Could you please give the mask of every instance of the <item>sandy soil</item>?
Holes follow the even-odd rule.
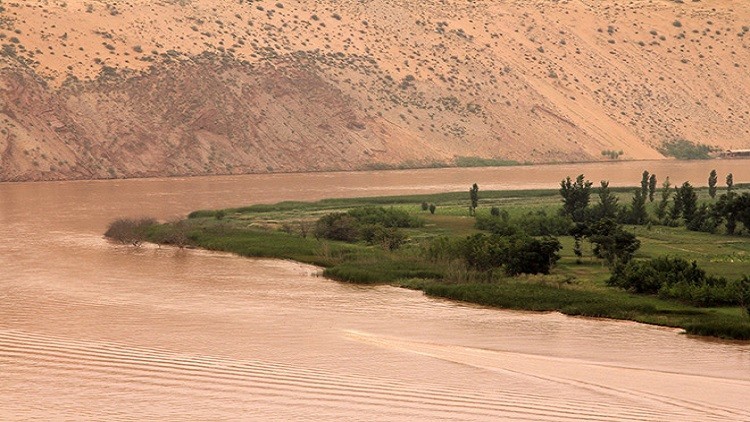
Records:
[[[463,155],[533,162],[601,160],[603,151],[623,151],[622,159],[662,158],[657,148],[666,141],[682,138],[720,148],[750,148],[750,3],[741,0],[525,1],[316,1],[84,0],[0,1],[0,180],[58,179],[370,168],[446,164]]]

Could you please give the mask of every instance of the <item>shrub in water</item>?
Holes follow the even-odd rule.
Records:
[[[115,220],[109,224],[108,228],[104,235],[108,238],[120,243],[138,246],[147,239],[147,230],[157,224],[156,220],[152,218],[131,219],[129,218],[121,218]]]

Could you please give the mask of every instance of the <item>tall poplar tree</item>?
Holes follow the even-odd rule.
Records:
[[[718,179],[716,170],[715,169],[710,172],[708,180],[708,191],[709,195],[712,199],[715,198],[717,191],[717,187],[716,187]]]
[[[649,179],[648,193],[649,201],[652,202],[654,201],[654,196],[656,191],[657,183],[657,179],[655,174],[651,174],[650,178]]]

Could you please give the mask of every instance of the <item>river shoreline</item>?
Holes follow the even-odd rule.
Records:
[[[483,306],[427,297],[422,292],[387,286],[366,286],[331,281],[314,275],[319,270],[289,261],[250,259],[223,253],[114,245],[101,237],[109,222],[119,217],[153,216],[164,222],[185,217],[190,211],[337,197],[366,197],[458,192],[465,196],[470,183],[479,183],[480,193],[492,189],[555,189],[562,175],[585,174],[593,180],[611,174],[620,186],[631,185],[643,167],[605,165],[429,170],[354,173],[115,180],[41,183],[0,183],[0,298],[0,368],[0,420],[61,419],[203,420],[249,418],[263,420],[329,419],[434,420],[448,419],[481,420],[516,419],[557,420],[558,409],[569,409],[568,417],[620,420],[637,414],[663,420],[747,419],[746,400],[750,382],[747,342],[734,342],[674,334],[675,330],[631,322],[569,317],[553,312],[500,311]],[[705,163],[679,163],[651,170],[676,181],[705,179]],[[743,169],[716,167],[720,174],[733,170],[737,183],[750,181]],[[470,414],[466,399],[482,407]],[[732,242],[711,249],[728,252]]]
[[[559,167],[581,166],[585,167],[594,166],[620,166],[631,167],[638,164],[643,164],[644,169],[663,166],[669,164],[692,166],[699,165],[706,168],[715,167],[719,168],[730,167],[726,164],[739,163],[739,165],[731,166],[739,170],[745,167],[741,164],[745,162],[750,166],[750,158],[737,157],[739,158],[715,158],[703,160],[681,160],[670,158],[658,160],[647,159],[641,160],[611,160],[532,163],[528,162],[496,166],[489,165],[467,166],[447,165],[443,166],[387,167],[360,168],[351,170],[311,170],[267,172],[232,173],[194,174],[173,175],[149,174],[130,177],[112,177],[92,178],[84,176],[69,178],[59,178],[28,180],[0,180],[0,184],[80,182],[133,181],[193,179],[224,178],[264,176],[327,175],[365,174],[378,173],[409,172],[415,171],[468,170],[472,171],[535,168],[549,169]],[[749,176],[746,180],[750,180]]]
[[[572,239],[562,238],[566,247],[559,268],[548,276],[507,277],[496,274],[493,282],[486,282],[482,275],[466,270],[456,270],[454,262],[435,262],[418,257],[422,243],[414,244],[404,252],[388,252],[372,246],[313,239],[307,233],[314,219],[322,214],[372,206],[385,206],[407,209],[427,221],[427,229],[411,229],[410,236],[418,239],[430,238],[438,233],[456,236],[478,232],[473,226],[473,219],[460,215],[464,193],[333,199],[310,203],[291,202],[213,211],[209,210],[193,212],[182,224],[190,241],[184,244],[211,250],[229,252],[248,257],[286,259],[322,267],[324,276],[337,281],[365,284],[385,284],[423,291],[427,295],[504,309],[551,312],[560,312],[567,315],[617,319],[682,329],[691,334],[741,340],[750,340],[750,322],[740,309],[701,308],[652,296],[634,294],[604,286],[608,273],[599,261],[590,257],[577,263],[570,251]],[[486,209],[492,203],[500,204],[513,213],[514,206],[527,207],[531,203],[546,209],[559,201],[556,190],[540,190],[483,192]],[[671,228],[657,228],[653,235],[640,230],[649,247],[659,247],[660,242],[718,243],[743,241],[744,237],[729,237],[694,233]],[[147,239],[159,243],[174,243],[175,223],[160,225]],[[437,203],[439,212],[434,215],[418,210],[420,204]],[[733,271],[748,271],[750,265],[739,264]],[[628,195],[629,188],[613,189],[621,195]],[[297,233],[302,224],[306,224],[305,233]]]

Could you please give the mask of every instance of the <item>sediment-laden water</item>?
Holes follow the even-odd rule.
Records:
[[[609,179],[614,186],[636,185],[644,168],[676,183],[687,180],[703,186],[710,170],[716,167],[721,178],[731,170],[737,183],[750,181],[750,161],[729,160],[706,162],[660,162],[378,172],[271,175],[113,181],[0,184],[0,420],[355,420],[674,420],[679,421],[750,420],[750,345],[690,338],[674,330],[631,323],[497,310],[427,298],[418,292],[388,287],[364,287],[333,282],[317,276],[318,268],[292,262],[248,259],[202,251],[152,247],[132,248],[110,244],[100,236],[112,217],[149,215],[168,220],[199,208],[225,207],[283,200],[465,190],[475,181],[481,189],[554,188],[563,176],[584,173],[592,180]]]

